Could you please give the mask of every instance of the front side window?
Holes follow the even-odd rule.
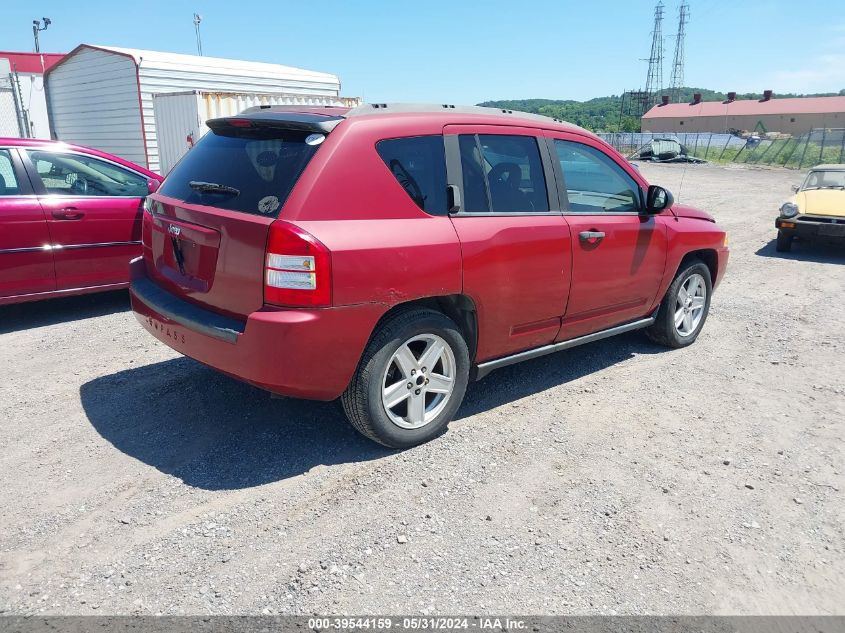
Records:
[[[377,152],[393,175],[408,195],[421,210],[433,215],[445,215],[447,211],[447,185],[443,137],[438,135],[381,140],[376,145]]]
[[[460,135],[459,140],[463,178],[463,209],[468,212],[526,213],[550,211],[543,167],[536,138],[528,136],[506,135]]]
[[[147,178],[110,163],[92,157],[76,154],[56,153],[38,150],[27,150],[30,159],[48,194],[57,195],[131,197],[142,197],[148,194]]]
[[[569,211],[591,213],[614,212],[638,212],[640,208],[640,200],[639,185],[618,164],[600,150],[584,144],[556,139],[554,142],[566,186]]]
[[[0,150],[0,196],[7,196],[18,195],[20,192],[14,171],[9,150]]]

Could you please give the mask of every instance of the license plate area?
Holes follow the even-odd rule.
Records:
[[[833,237],[845,237],[845,224],[822,224],[819,226],[818,233],[820,236]]]
[[[214,277],[220,244],[220,233],[213,229],[171,219],[155,217],[153,221],[153,228],[151,237],[156,269],[164,276],[179,286],[197,292],[206,293],[210,290]]]

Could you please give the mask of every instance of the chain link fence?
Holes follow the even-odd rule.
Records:
[[[828,129],[816,129],[799,136],[777,135],[745,138],[725,133],[599,133],[601,137],[624,155],[631,156],[653,140],[669,138],[676,140],[684,146],[687,154],[710,162],[766,165],[800,169],[827,163],[845,163],[845,128]]]
[[[16,95],[9,75],[4,75],[0,71],[0,137],[17,137],[22,136],[20,128],[20,124],[18,112],[16,106]]]

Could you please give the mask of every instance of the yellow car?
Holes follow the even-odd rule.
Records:
[[[845,240],[845,164],[815,166],[808,174],[801,185],[793,187],[794,195],[782,205],[775,225],[778,230],[776,250],[780,252],[790,252],[794,237]]]

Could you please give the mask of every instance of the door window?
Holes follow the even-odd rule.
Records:
[[[148,187],[146,178],[110,163],[90,157],[77,154],[55,153],[37,150],[27,150],[31,161],[48,194],[56,195],[129,197],[142,197],[148,195]]]
[[[11,156],[9,150],[0,150],[0,196],[10,196],[19,195],[20,191],[11,160]]]
[[[435,215],[443,215],[447,214],[446,173],[443,137],[438,135],[381,140],[375,145],[380,156],[398,182],[419,208],[428,213]]]
[[[549,212],[549,206],[543,167],[536,138],[529,136],[505,135],[460,135],[459,141],[463,179],[464,212],[494,212],[498,213],[529,212]]]
[[[574,212],[598,213],[605,212],[638,212],[640,208],[640,190],[638,184],[614,161],[600,150],[584,144],[561,140],[554,140],[555,146],[566,186],[568,201],[568,210]]]

